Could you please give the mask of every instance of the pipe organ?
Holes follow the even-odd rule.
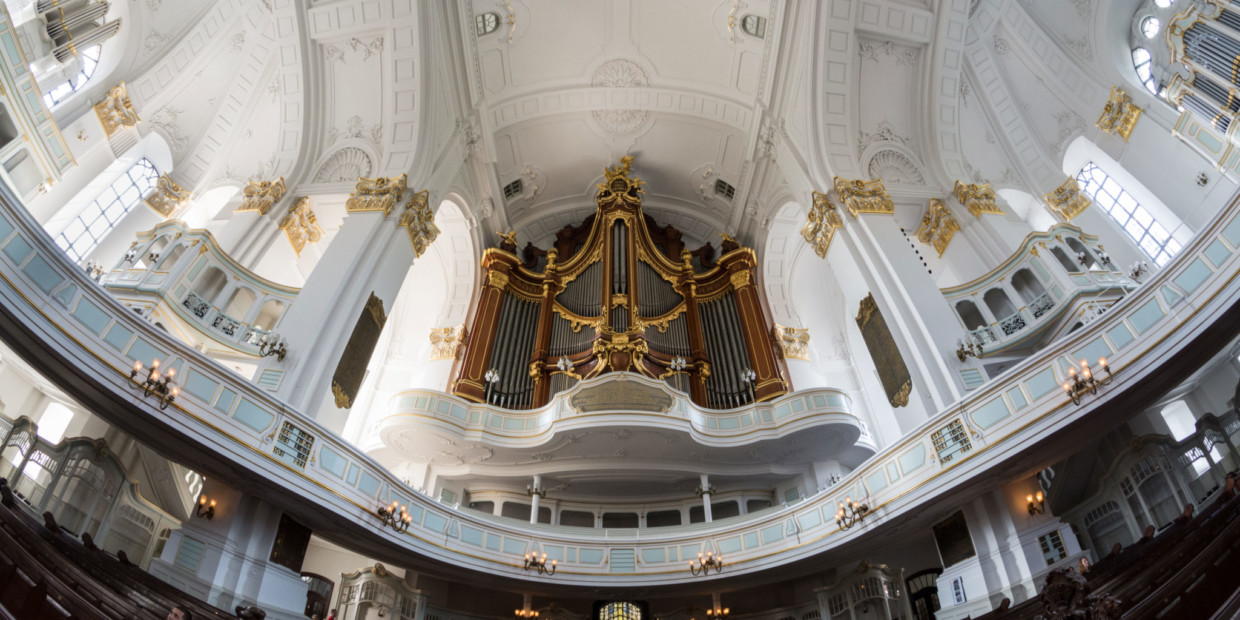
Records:
[[[501,247],[488,249],[483,256],[484,283],[478,296],[471,333],[451,388],[456,395],[514,410],[544,406],[553,395],[606,372],[626,371],[665,381],[674,388],[688,392],[695,403],[706,408],[731,408],[785,394],[789,389],[755,282],[756,254],[725,235],[717,261],[710,243],[694,251],[686,250],[676,228],[659,226],[641,210],[642,181],[630,175],[631,157],[624,157],[620,165],[606,170],[596,196],[597,210],[578,227],[566,226],[547,251],[528,244],[519,259],[514,234],[505,235]]]

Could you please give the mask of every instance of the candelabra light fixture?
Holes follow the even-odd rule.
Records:
[[[841,530],[845,530],[849,529],[860,522],[869,513],[870,509],[867,502],[856,502],[847,497],[844,501],[839,503],[835,519],[836,524]]]
[[[143,390],[143,397],[154,395],[159,399],[161,411],[166,409],[175,399],[179,393],[179,388],[173,381],[176,369],[171,367],[165,374],[159,371],[160,361],[155,359],[147,370],[145,378],[139,379],[140,374],[145,369],[140,360],[135,363],[129,377],[137,389]]]
[[[716,607],[706,610],[706,615],[709,617],[713,617],[715,618],[727,616],[730,614],[730,608],[716,606]]]
[[[559,371],[567,375],[580,381],[583,378],[574,371],[574,365],[570,359],[566,356],[561,356],[557,362],[557,367]]]
[[[1027,510],[1030,515],[1041,514],[1045,513],[1045,498],[1042,491],[1039,491],[1035,494],[1027,495]]]
[[[688,361],[682,356],[676,356],[671,359],[668,364],[668,370],[661,375],[658,379],[663,380],[668,378],[679,372],[682,372],[688,365]]]
[[[538,574],[554,575],[557,567],[557,560],[552,560],[548,564],[547,555],[544,551],[541,556],[537,553],[526,553],[524,557],[524,570],[536,570]]]
[[[705,555],[699,552],[697,561],[690,560],[690,567],[692,575],[708,575],[712,570],[717,573],[721,572],[724,565],[722,558],[722,554],[716,555],[712,551],[708,551]]]
[[[956,352],[959,361],[964,362],[967,358],[972,357],[981,358],[984,353],[984,349],[983,345],[977,342],[971,337],[967,337],[964,339],[958,339],[958,348]]]
[[[741,371],[741,379],[746,385],[751,398],[751,402],[756,400],[754,385],[757,378],[755,371],[751,368],[746,368]]]
[[[84,269],[88,277],[97,282],[101,279],[104,273],[104,267],[101,262],[92,260],[84,265]]]
[[[1140,283],[1143,276],[1150,272],[1151,268],[1149,264],[1144,261],[1137,261],[1129,268],[1128,276],[1133,280]]]
[[[398,532],[406,531],[411,521],[411,517],[407,512],[407,506],[400,505],[398,501],[394,501],[386,506],[382,506],[376,511],[383,525],[387,525]]]
[[[288,352],[286,342],[278,334],[272,333],[262,334],[259,340],[259,351],[261,357],[275,356],[279,362],[283,361]]]
[[[137,257],[137,250],[130,248],[125,254],[123,258],[123,263],[131,263],[135,261]]]
[[[1088,394],[1096,395],[1098,387],[1108,385],[1112,382],[1113,374],[1104,356],[1097,361],[1099,366],[1106,374],[1105,378],[1099,379],[1090,368],[1086,360],[1080,360],[1080,369],[1073,367],[1068,368],[1069,379],[1061,385],[1074,404],[1080,405],[1083,395]]]
[[[514,611],[515,617],[520,618],[535,618],[539,617],[539,612],[535,610],[522,609],[518,609]]]
[[[215,513],[216,500],[210,499],[204,494],[202,494],[196,507],[195,516],[200,518],[204,518],[208,520],[212,520]]]
[[[1110,256],[1105,251],[1100,249],[1095,253],[1101,263],[1113,269],[1115,269]]]
[[[487,402],[490,402],[491,391],[500,380],[500,373],[495,369],[493,368],[486,371],[484,375],[484,380],[486,383],[486,398]]]

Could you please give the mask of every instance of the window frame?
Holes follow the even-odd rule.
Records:
[[[146,196],[156,187],[161,173],[148,158],[143,157],[119,176],[87,205],[56,237],[56,243],[73,260],[80,263],[95,250],[102,241],[134,208],[143,203]]]
[[[1183,247],[1168,228],[1160,223],[1150,210],[1145,207],[1113,176],[1091,159],[1087,161],[1074,176],[1080,184],[1082,191],[1092,199],[1129,238],[1146,257],[1160,267],[1165,266]]]
[[[51,89],[43,94],[44,103],[50,109],[62,103],[75,93],[81,90],[89,83],[97,68],[102,54],[102,45],[96,45],[81,51],[78,57],[82,59],[82,68],[77,75]]]

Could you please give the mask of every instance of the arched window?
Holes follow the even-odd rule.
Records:
[[[498,29],[500,21],[499,15],[493,12],[489,12],[475,16],[475,26],[477,36],[483,36],[494,32]]]
[[[1154,263],[1160,267],[1168,263],[1181,248],[1181,244],[1173,238],[1168,230],[1154,219],[1153,215],[1138,203],[1135,198],[1092,161],[1086,163],[1076,177],[1084,190],[1128,235]]]
[[[61,403],[51,402],[46,407],[43,414],[36,423],[38,436],[53,445],[60,443],[66,431],[74,416],[73,412]]]
[[[144,196],[155,187],[160,173],[148,159],[143,158],[117,179],[77,216],[57,238],[57,244],[74,260],[80,262],[85,258],[126,214],[143,201]]]
[[[102,48],[97,45],[81,52],[78,56],[81,63],[81,68],[78,74],[66,81],[61,83],[44,94],[44,101],[48,108],[53,107],[67,98],[75,92],[82,89],[92,77],[98,65]]]
[[[742,18],[741,26],[744,32],[752,36],[760,38],[764,38],[767,19],[756,15],[747,15]]]

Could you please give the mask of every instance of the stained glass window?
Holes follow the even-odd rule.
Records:
[[[641,611],[640,607],[636,604],[625,602],[611,602],[602,606],[599,611],[599,620],[642,620]]]

